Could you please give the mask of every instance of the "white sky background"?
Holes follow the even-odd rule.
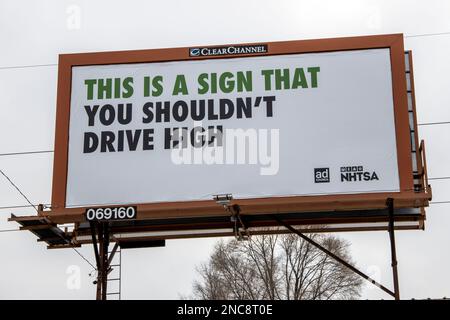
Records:
[[[403,33],[407,35],[450,32],[450,0],[408,1],[245,1],[241,0],[213,1],[36,1],[0,0],[0,153],[53,149],[57,66],[14,68],[5,67],[56,64],[59,53],[119,50],[307,39],[389,33]],[[72,250],[49,250],[29,232],[0,232],[0,299],[94,299],[96,290],[88,274],[92,268]],[[174,299],[190,293],[196,265],[206,260],[216,239],[168,240],[165,248],[127,250],[122,253],[122,299]],[[426,231],[405,231],[396,233],[400,286],[402,298],[450,297],[450,252],[447,247],[450,242],[450,204],[435,204],[427,210]],[[418,122],[450,121],[450,94],[448,76],[450,72],[450,35],[405,38],[405,48],[413,50]],[[0,157],[0,168],[6,172],[34,203],[50,203],[53,154]],[[388,232],[340,234],[352,243],[353,258],[359,268],[378,278],[385,286],[392,287]],[[419,127],[420,137],[426,140],[429,176],[434,177],[450,176],[450,125]],[[27,204],[4,178],[0,175],[0,207]],[[432,181],[434,201],[450,200],[450,180]],[[68,290],[66,270],[72,265],[81,267],[81,289]],[[34,214],[31,209],[0,210],[0,230],[17,228],[17,224],[6,222],[11,212],[20,215]],[[368,284],[363,291],[363,299],[390,299],[384,292]],[[94,259],[91,245],[79,249],[92,263]]]

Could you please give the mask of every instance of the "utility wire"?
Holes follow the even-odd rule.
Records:
[[[4,153],[0,153],[0,156],[7,156],[24,155],[37,154],[50,153],[54,153],[54,150],[37,150],[33,151],[28,151],[16,152]],[[440,122],[431,122],[419,123],[416,125],[421,126],[425,126],[442,125],[446,125],[450,124],[450,121],[444,121]]]
[[[52,153],[55,151],[51,150],[42,150],[40,151],[31,151],[19,152],[5,153],[1,153],[0,156],[11,156],[20,155],[37,154],[48,153]]]
[[[93,268],[96,270],[97,270],[97,268],[75,248],[72,248],[77,254]],[[21,231],[20,229],[7,229],[3,230],[0,230],[0,233],[12,232]]]
[[[433,201],[429,203],[431,204],[450,204],[450,200],[446,201]]]
[[[72,247],[73,250],[84,260],[93,268],[96,270],[98,269],[86,258],[75,248]]]
[[[439,204],[450,204],[450,200],[446,200],[448,201],[432,201],[429,203],[430,205]],[[17,229],[6,229],[4,230],[0,230],[0,232],[8,232],[21,231],[23,230]],[[73,248],[77,253],[81,255],[75,248]],[[92,265],[89,261],[88,263]],[[93,268],[96,270],[96,267]],[[85,259],[84,256],[83,258]]]
[[[34,205],[14,205],[12,206],[6,206],[0,207],[0,210],[5,209],[12,209],[25,208],[34,207]],[[47,206],[49,205],[45,205],[43,206]]]
[[[37,211],[35,212],[39,212],[36,206],[31,203],[31,202],[19,188],[14,183],[3,171],[4,170],[0,170],[0,172],[9,182],[22,196],[29,204],[31,206]]]
[[[52,64],[38,64],[28,65],[8,66],[0,66],[0,70],[17,69],[32,68],[41,67],[45,67],[56,66],[59,64],[55,63],[50,63]],[[420,34],[404,35],[404,38],[413,38],[424,37],[439,36],[450,35],[450,32],[442,32],[438,33],[428,33]]]
[[[28,205],[16,205],[0,206],[0,210],[9,209],[27,208],[31,207],[35,207],[34,205],[30,204]],[[441,177],[429,177],[428,179],[429,181],[438,180],[450,180],[450,176],[443,176]],[[44,207],[48,207],[52,205],[48,203],[47,204],[43,204]],[[437,203],[435,202],[430,202],[433,203]],[[77,204],[76,206],[78,206]]]
[[[33,151],[28,151],[16,152],[4,153],[0,153],[0,156],[9,156],[24,155],[39,154],[50,153],[54,153],[54,150],[37,150]],[[441,122],[433,122],[423,123],[419,123],[418,126],[425,126],[442,125],[446,125],[450,124],[450,121],[445,121]]]
[[[15,69],[33,68],[38,67],[42,67],[57,66],[57,64],[55,63],[51,64],[38,64],[30,65],[12,66],[0,66],[0,70]]]
[[[8,206],[0,207],[0,210],[5,209],[12,209],[21,208],[32,207],[30,206],[25,205],[23,206]],[[449,203],[450,203],[450,199],[449,201],[442,201],[438,202],[434,201],[430,202],[430,204]],[[435,180],[446,179],[450,179],[450,177],[444,177],[442,178],[430,178],[427,180]]]
[[[430,205],[441,204],[450,204],[450,200],[446,200],[448,201],[432,201],[431,200]],[[74,248],[71,248],[74,250],[87,262],[96,270],[97,270],[96,267],[93,266],[79,251]],[[22,231],[19,229],[3,229],[5,230],[0,230],[0,233],[5,232],[9,232]]]
[[[31,203],[31,202],[25,195],[9,177],[1,170],[0,171],[0,172],[10,183],[23,197],[29,203],[30,207],[32,207],[38,212],[39,212],[36,206]],[[88,263],[91,267],[95,268],[93,264],[88,260],[76,249],[72,247],[73,250]],[[15,229],[11,230],[5,231],[6,232],[19,231]]]
[[[407,35],[403,36],[406,38],[410,38],[423,37],[437,36],[450,35],[450,32],[441,32],[439,33],[427,33],[423,34]]]
[[[443,122],[435,122],[423,123],[419,123],[418,126],[424,126],[439,125],[450,124],[450,121],[445,121]]]

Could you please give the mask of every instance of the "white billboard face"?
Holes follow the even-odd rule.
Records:
[[[66,207],[175,201],[211,200],[214,195],[228,193],[236,199],[287,196],[394,192],[400,191],[389,49],[368,49],[337,52],[171,62],[72,67]]]

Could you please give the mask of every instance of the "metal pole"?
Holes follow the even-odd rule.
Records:
[[[300,236],[301,238],[317,248],[337,261],[354,272],[378,287],[390,295],[395,297],[395,293],[390,290],[370,277],[359,270],[338,256],[331,252],[297,230],[287,223],[283,221],[278,217],[276,215],[272,215],[272,218],[289,230],[294,233]]]
[[[387,203],[389,214],[389,233],[390,239],[391,255],[391,259],[392,263],[391,263],[393,274],[394,290],[395,296],[395,300],[400,300],[400,296],[399,285],[397,264],[396,249],[395,241],[394,224],[394,199],[390,198],[388,200],[387,198]]]
[[[97,270],[101,269],[100,268],[100,261],[98,249],[97,244],[96,236],[96,232],[95,223],[91,221],[90,224],[91,233],[92,241],[94,249],[94,254],[95,254]]]
[[[111,256],[108,258],[108,250],[110,241],[109,236],[109,231],[108,224],[100,222],[101,223],[90,222],[92,240],[97,264],[97,279],[96,283],[97,287],[96,294],[96,300],[106,300],[107,296],[107,280],[109,268],[110,263],[117,249],[118,243],[114,248]],[[96,236],[97,232],[98,242]]]

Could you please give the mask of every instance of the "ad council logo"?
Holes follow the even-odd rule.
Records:
[[[316,168],[315,167],[314,172],[315,183],[329,183],[330,181],[330,172],[329,168]]]

